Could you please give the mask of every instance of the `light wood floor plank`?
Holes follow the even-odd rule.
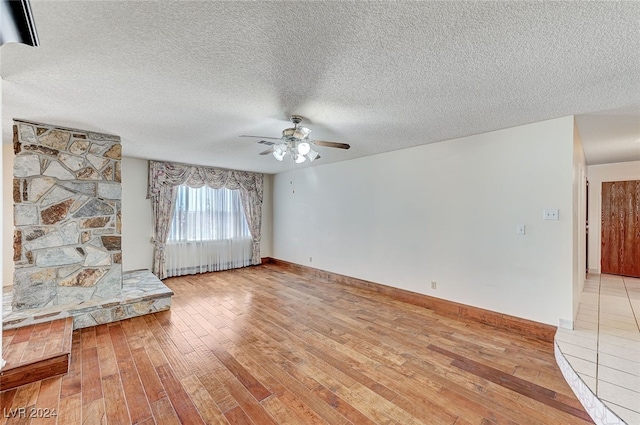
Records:
[[[81,393],[77,393],[60,399],[58,415],[57,420],[57,424],[62,425],[69,424],[73,425],[82,423],[81,418],[82,412]]]
[[[80,394],[82,388],[82,384],[81,380],[82,376],[81,372],[82,368],[82,349],[80,333],[75,331],[72,336],[72,344],[69,368],[69,372],[62,377],[62,385],[60,397],[62,398],[78,394]]]
[[[151,404],[151,406],[155,421],[157,424],[168,425],[180,425],[181,423],[179,419],[168,398],[165,397]]]
[[[104,398],[99,398],[87,403],[83,401],[82,408],[82,425],[107,425],[107,419],[105,409]]]
[[[102,377],[101,382],[104,393],[105,411],[108,423],[116,424],[122,423],[124,424],[133,422],[130,418],[127,400],[126,400],[119,374],[116,373]]]
[[[261,404],[274,419],[278,424],[302,425],[306,425],[304,421],[303,423],[296,414],[292,410],[286,400],[286,397],[283,396],[284,392],[282,393],[275,394],[261,402]]]
[[[59,403],[62,377],[57,377],[50,378],[42,381],[39,390],[37,400],[34,407],[34,411],[31,412],[33,417],[30,422],[30,425],[50,425],[56,423],[59,411]]]
[[[204,424],[204,423],[197,409],[174,373],[168,365],[164,365],[157,368],[157,371],[161,381],[165,387],[168,395],[168,398],[179,419],[181,424]]]
[[[118,324],[109,327],[109,330],[116,357],[120,377],[129,409],[132,422],[136,423],[144,421],[152,416],[151,410],[136,367],[129,348],[122,326]]]
[[[194,374],[182,379],[181,382],[187,393],[193,402],[205,423],[213,425],[225,425],[227,422],[223,414],[216,404],[214,400],[205,387]]]
[[[100,372],[98,356],[96,347],[91,348],[82,348],[82,378],[81,382],[82,388],[82,400],[83,406],[103,397],[100,382]]]

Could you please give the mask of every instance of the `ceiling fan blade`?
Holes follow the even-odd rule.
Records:
[[[271,146],[271,145],[275,145],[277,143],[273,142],[264,140],[260,140],[255,143]]]
[[[344,149],[349,149],[351,145],[344,143],[334,142],[318,140],[311,141],[313,144],[326,147]]]
[[[272,148],[270,148],[258,154],[261,155],[266,155],[270,154],[274,152],[274,149]]]
[[[245,135],[241,135],[238,137],[248,137],[262,139],[280,140],[282,139],[278,137],[267,137],[263,136]]]

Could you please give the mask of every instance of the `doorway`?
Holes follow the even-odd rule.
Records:
[[[601,268],[603,273],[627,276],[640,277],[640,180],[627,181],[602,182],[602,213]]]

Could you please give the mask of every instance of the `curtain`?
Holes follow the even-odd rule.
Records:
[[[165,185],[158,188],[155,196],[151,197],[153,220],[154,218],[153,229],[154,233],[153,238],[154,247],[153,272],[160,280],[166,278],[166,263],[165,250],[167,238],[170,230],[174,209],[176,194],[176,187]]]
[[[239,190],[242,204],[251,236],[252,253],[251,264],[260,264],[261,260],[260,253],[261,227],[263,191],[263,174],[167,162],[149,161],[149,176],[148,197],[152,200],[154,225],[154,259],[153,272],[161,279],[166,278],[166,259],[165,252],[176,196],[175,187],[182,185],[197,188],[206,185],[215,189],[226,188],[232,190]]]
[[[213,189],[207,186],[195,189],[182,185],[178,187],[171,228],[165,249],[166,273],[167,277],[244,267],[252,264],[252,239],[242,205],[239,190]]]

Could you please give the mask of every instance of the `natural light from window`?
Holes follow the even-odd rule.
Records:
[[[225,188],[215,189],[205,186],[198,188],[193,188],[186,186],[179,186],[176,202],[174,215],[167,243],[177,242],[217,241],[235,239],[251,239],[250,233],[242,206],[239,190],[230,190]]]

